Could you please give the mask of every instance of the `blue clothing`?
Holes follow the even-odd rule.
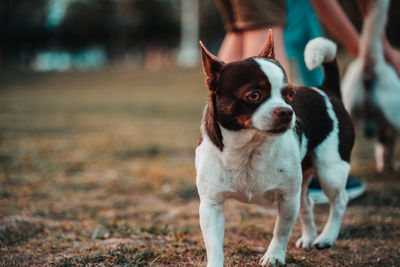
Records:
[[[324,77],[322,70],[320,68],[310,71],[307,68],[304,61],[304,49],[309,40],[324,35],[321,26],[312,6],[308,0],[286,0],[286,24],[284,34],[285,49],[289,59],[293,59],[297,64],[304,86],[316,86],[321,85]]]

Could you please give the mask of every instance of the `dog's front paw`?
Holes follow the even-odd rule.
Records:
[[[274,255],[270,255],[266,253],[261,259],[260,261],[260,265],[265,266],[275,266],[284,265],[285,263],[285,258],[284,256]]]
[[[335,242],[335,238],[330,237],[325,235],[321,235],[314,241],[313,246],[316,248],[320,250],[325,249],[332,247],[334,242]]]
[[[315,240],[316,236],[302,235],[296,242],[296,247],[306,249],[311,249],[313,245],[313,241]]]

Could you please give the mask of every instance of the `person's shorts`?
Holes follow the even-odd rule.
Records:
[[[278,25],[284,26],[286,17],[285,0],[215,0],[224,20],[225,28],[228,31],[239,31],[248,30]]]

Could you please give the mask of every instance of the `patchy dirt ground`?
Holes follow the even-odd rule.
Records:
[[[178,266],[205,266],[205,251],[198,223],[198,199],[195,186],[194,151],[199,135],[201,113],[207,94],[200,69],[188,71],[174,70],[159,72],[113,72],[41,74],[23,73],[2,73],[0,77],[0,266]],[[287,259],[288,266],[400,266],[400,178],[398,174],[378,174],[374,171],[372,144],[359,135],[353,157],[353,175],[364,178],[368,184],[367,194],[351,202],[345,215],[339,240],[333,248],[324,251],[296,249],[294,243],[300,234],[299,222],[295,228],[288,248]],[[226,266],[256,266],[271,238],[275,215],[274,207],[257,207],[229,201],[226,206],[226,221],[225,248]],[[328,205],[316,206],[316,217],[319,231],[327,218]]]

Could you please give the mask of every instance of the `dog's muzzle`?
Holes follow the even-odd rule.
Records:
[[[284,132],[290,128],[293,116],[293,111],[291,108],[285,107],[276,107],[272,112],[274,122],[273,123],[274,128],[268,131],[269,132],[278,134]]]

